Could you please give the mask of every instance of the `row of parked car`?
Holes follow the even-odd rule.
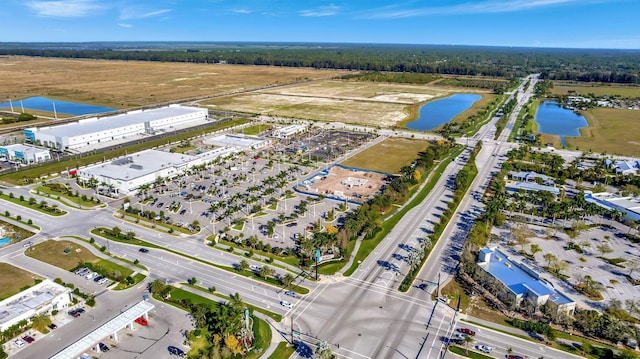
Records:
[[[99,273],[91,271],[88,267],[84,267],[75,271],[75,274],[86,277],[85,278],[85,279],[90,280],[94,280],[97,284],[102,285],[106,284],[109,280],[109,279],[105,277],[100,275]]]

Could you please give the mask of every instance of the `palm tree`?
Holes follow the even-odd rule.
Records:
[[[122,232],[120,228],[116,226],[114,226],[111,231],[111,234],[116,237],[119,237]]]
[[[35,315],[30,319],[32,323],[33,328],[41,332],[45,331],[48,325],[51,324],[51,320],[49,316],[44,312],[42,312]]]
[[[465,335],[464,339],[465,347],[465,351],[468,356],[469,353],[469,344],[473,342],[474,339],[470,336],[469,335]]]
[[[282,284],[286,287],[288,287],[294,282],[295,278],[289,273],[288,273],[284,275],[281,280]]]
[[[165,283],[160,279],[156,279],[151,283],[150,288],[152,293],[158,295],[164,291],[166,287]]]
[[[244,259],[240,261],[237,267],[238,270],[242,272],[244,272],[248,270],[250,266],[248,262]]]
[[[265,278],[265,279],[269,276],[271,275],[271,268],[265,265],[260,268],[259,273],[260,277]]]
[[[318,343],[315,352],[318,356],[319,359],[329,359],[333,358],[333,355],[331,346],[328,342],[323,340]]]

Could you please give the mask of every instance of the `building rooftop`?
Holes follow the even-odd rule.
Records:
[[[26,154],[35,153],[45,152],[49,152],[49,150],[47,149],[37,147],[24,144],[13,144],[9,145],[1,146],[0,147],[11,150],[15,152],[21,152]]]
[[[531,182],[515,182],[506,185],[507,189],[512,189],[516,191],[522,189],[526,191],[546,191],[550,192],[555,195],[560,195],[560,189],[556,187],[536,184]]]
[[[208,138],[203,141],[206,144],[217,144],[227,146],[233,146],[248,147],[262,145],[267,140],[261,137],[242,134],[223,134],[221,135],[215,136]]]
[[[81,169],[81,171],[97,177],[100,176],[116,180],[127,181],[137,178],[155,173],[164,168],[182,165],[195,159],[197,157],[183,154],[173,153],[156,150],[145,150],[130,155],[118,158],[108,163],[104,163]]]
[[[487,262],[480,262],[479,265],[494,277],[500,281],[511,291],[517,295],[523,295],[528,292],[532,292],[537,296],[549,295],[550,299],[559,304],[563,304],[572,302],[570,299],[557,292],[544,281],[531,275],[521,267],[522,265],[511,260],[507,255],[496,249],[496,250],[487,248],[483,249],[493,253]]]
[[[632,212],[640,214],[640,198],[636,197],[624,197],[617,194],[606,192],[596,193],[592,193],[589,191],[585,191],[585,200],[589,202],[595,203],[605,208],[610,209],[614,209],[621,208],[629,212]]]
[[[123,114],[98,118],[95,117],[68,124],[48,127],[38,128],[38,132],[51,136],[66,137],[75,137],[122,127],[138,124],[143,124],[146,122],[164,118],[184,115],[203,111],[203,109],[176,105],[171,105],[166,107],[144,110],[133,111]]]
[[[57,296],[72,291],[68,288],[60,285],[48,280],[43,280],[42,282],[0,302],[0,323],[5,323],[31,310],[36,309],[50,301]]]

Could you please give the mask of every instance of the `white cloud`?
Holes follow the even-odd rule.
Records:
[[[599,0],[592,1],[588,0],[491,0],[480,2],[469,2],[450,6],[432,7],[427,7],[407,9],[397,9],[397,7],[390,7],[374,10],[364,17],[371,18],[402,18],[433,15],[448,15],[471,14],[502,13],[523,11],[540,8],[563,5],[567,5],[572,3],[582,5],[595,2],[599,2]]]
[[[247,14],[252,13],[252,11],[247,9],[234,9],[230,12],[237,14]]]
[[[118,23],[118,26],[126,28],[130,28],[134,26],[132,24],[122,23]]]
[[[172,11],[171,9],[149,10],[138,7],[128,7],[121,10],[119,18],[120,20],[139,19],[152,17],[162,15],[168,13]]]
[[[95,11],[101,10],[103,7],[94,0],[54,0],[50,1],[31,1],[26,3],[27,6],[39,16],[66,18],[69,17],[80,17],[88,15]]]
[[[319,8],[303,10],[299,11],[299,15],[306,17],[317,17],[332,16],[337,14],[340,8],[341,7],[331,4],[332,5],[317,7]]]

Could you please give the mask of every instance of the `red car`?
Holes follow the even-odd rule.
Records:
[[[143,317],[140,317],[135,319],[135,322],[143,326],[147,326],[148,325],[148,321]]]
[[[507,359],[524,359],[523,357],[516,355],[509,355],[508,354]]]
[[[476,332],[467,328],[457,328],[457,331],[464,334],[471,336],[475,336]]]

